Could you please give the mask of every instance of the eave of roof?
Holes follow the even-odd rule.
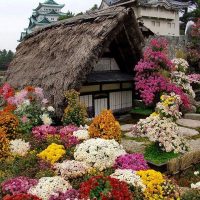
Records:
[[[133,81],[133,75],[127,73],[123,73],[120,71],[102,71],[100,72],[93,72],[88,75],[86,79],[86,82],[91,84],[92,83],[101,83],[122,82],[126,82]]]

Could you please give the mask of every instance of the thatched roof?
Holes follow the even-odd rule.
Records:
[[[87,75],[92,71],[94,66],[102,55],[105,49],[109,48],[114,51],[114,54],[118,63],[121,67],[129,67],[131,70],[141,56],[141,52],[143,41],[143,37],[135,17],[134,12],[131,8],[114,7],[89,13],[66,20],[64,20],[39,30],[28,36],[17,48],[16,54],[14,59],[10,65],[6,78],[6,81],[16,88],[22,88],[28,85],[38,86],[43,88],[47,96],[57,109],[57,113],[60,111],[63,105],[64,99],[63,92],[72,88],[79,89],[85,81]]]

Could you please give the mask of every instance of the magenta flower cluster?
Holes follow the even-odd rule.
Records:
[[[161,93],[166,92],[174,92],[175,94],[180,95],[182,101],[185,107],[189,108],[190,104],[189,100],[187,96],[180,87],[171,82],[169,74],[173,70],[173,66],[172,62],[168,59],[167,53],[167,41],[164,39],[160,38],[158,39],[154,39],[150,42],[150,46],[145,49],[144,54],[144,58],[140,60],[138,64],[135,67],[136,75],[135,80],[136,90],[138,90],[143,101],[148,105],[154,103],[156,103],[156,97],[160,97]]]
[[[145,170],[149,169],[148,165],[143,155],[139,153],[134,153],[136,154],[127,154],[119,156],[115,161],[115,168],[122,169],[131,169],[135,171],[144,170]]]
[[[67,126],[66,126],[61,129],[60,128],[59,135],[60,135],[63,142],[66,148],[69,148],[78,144],[79,142],[78,138],[74,136],[73,137],[73,132],[78,130],[79,128],[77,126],[73,125],[69,125]]]
[[[67,199],[71,200],[75,200],[79,199],[79,192],[77,190],[73,189],[70,189],[65,192],[66,193],[59,192],[59,195],[52,195],[49,200],[67,200]]]
[[[46,125],[40,125],[42,126],[37,126],[32,129],[32,134],[35,138],[39,140],[42,140],[47,139],[45,138],[49,135],[54,135],[58,133],[58,132],[57,128],[52,126]]]
[[[1,183],[2,191],[4,193],[8,193],[13,195],[21,193],[26,193],[31,187],[36,185],[39,182],[35,179],[30,179],[26,177],[21,176],[19,177],[18,177],[11,179],[5,181]]]

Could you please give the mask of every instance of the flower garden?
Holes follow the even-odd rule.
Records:
[[[190,148],[187,139],[181,136],[176,120],[181,118],[183,110],[189,110],[191,106],[190,98],[194,98],[195,94],[190,83],[198,79],[198,75],[186,75],[189,66],[187,61],[181,58],[169,59],[167,55],[167,42],[163,39],[153,39],[144,52],[144,56],[135,68],[136,74],[135,82],[136,88],[141,93],[141,99],[148,105],[154,106],[154,112],[145,119],[141,119],[131,129],[132,136],[136,138],[146,138],[150,143],[145,154],[127,152],[122,144],[123,134],[119,123],[110,110],[104,110],[92,120],[88,122],[86,108],[79,101],[79,93],[73,90],[67,91],[65,95],[68,104],[64,111],[63,117],[57,125],[55,121],[55,110],[45,97],[42,88],[28,86],[18,92],[6,83],[0,88],[0,95],[3,102],[0,111],[0,199],[5,200],[73,200],[78,199],[105,200],[109,199],[120,200],[172,200],[187,199],[193,195],[194,199],[200,199],[200,169],[198,164],[190,172],[190,177],[193,182],[187,182],[187,187],[194,190],[183,192],[180,187],[185,187],[183,178],[170,177],[165,174],[150,168],[147,161],[155,155],[159,157],[161,153],[168,157],[165,161],[185,154]],[[155,154],[155,149],[158,151],[158,156]]]

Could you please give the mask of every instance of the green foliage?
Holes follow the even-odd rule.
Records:
[[[151,108],[144,108],[140,107],[136,107],[134,108],[130,111],[132,115],[133,114],[137,114],[141,115],[148,116],[154,112],[155,111]]]
[[[6,179],[19,176],[27,176],[33,178],[34,178],[38,170],[37,165],[38,167],[36,152],[30,152],[29,154],[24,157],[17,156],[13,158],[8,159],[3,162],[0,162],[0,171],[1,171],[5,172],[6,176],[5,174],[4,179]]]
[[[12,60],[14,56],[14,53],[10,50],[8,51],[4,49],[5,50],[0,50],[0,72],[1,70],[5,70],[7,69],[9,64]]]
[[[90,9],[90,11],[94,11],[98,9],[98,5],[97,4],[93,4],[95,5]]]
[[[26,134],[30,133],[33,127],[38,125],[42,124],[42,121],[40,115],[41,117],[42,113],[40,106],[39,107],[37,103],[31,103],[30,105],[26,106],[24,106],[24,108],[19,110],[15,110],[14,114],[15,113],[18,117],[19,119],[19,132]],[[23,116],[27,116],[28,118],[26,122],[23,122],[22,120]]]
[[[175,154],[174,152],[166,152],[162,151],[157,143],[152,143],[152,144],[148,146],[145,150],[144,156],[146,160],[153,162],[151,163],[159,164],[163,164],[170,160],[171,159],[175,158],[179,156],[179,154]]]
[[[192,19],[200,17],[200,0],[193,0],[189,1],[191,6],[193,6],[193,8],[189,13],[188,10],[189,7],[185,8],[184,11],[182,18],[181,16],[181,21],[185,22],[186,24],[192,17]],[[188,2],[187,0],[185,1]]]
[[[37,173],[35,177],[37,179],[39,179],[43,177],[52,177],[56,175],[54,171],[51,169],[44,169],[46,170],[42,170]]]
[[[198,190],[189,190],[191,191],[187,191],[186,194],[185,192],[181,198],[181,200],[199,200],[200,198],[200,191]]]
[[[66,108],[64,112],[63,119],[63,124],[66,125],[73,124],[78,126],[87,124],[86,123],[86,119],[87,115],[86,107],[80,103],[79,98],[79,93],[74,90],[68,90],[65,95],[67,102],[68,106]]]
[[[69,11],[65,14],[66,15],[60,16],[58,20],[62,20],[71,18],[75,16],[75,14]]]

